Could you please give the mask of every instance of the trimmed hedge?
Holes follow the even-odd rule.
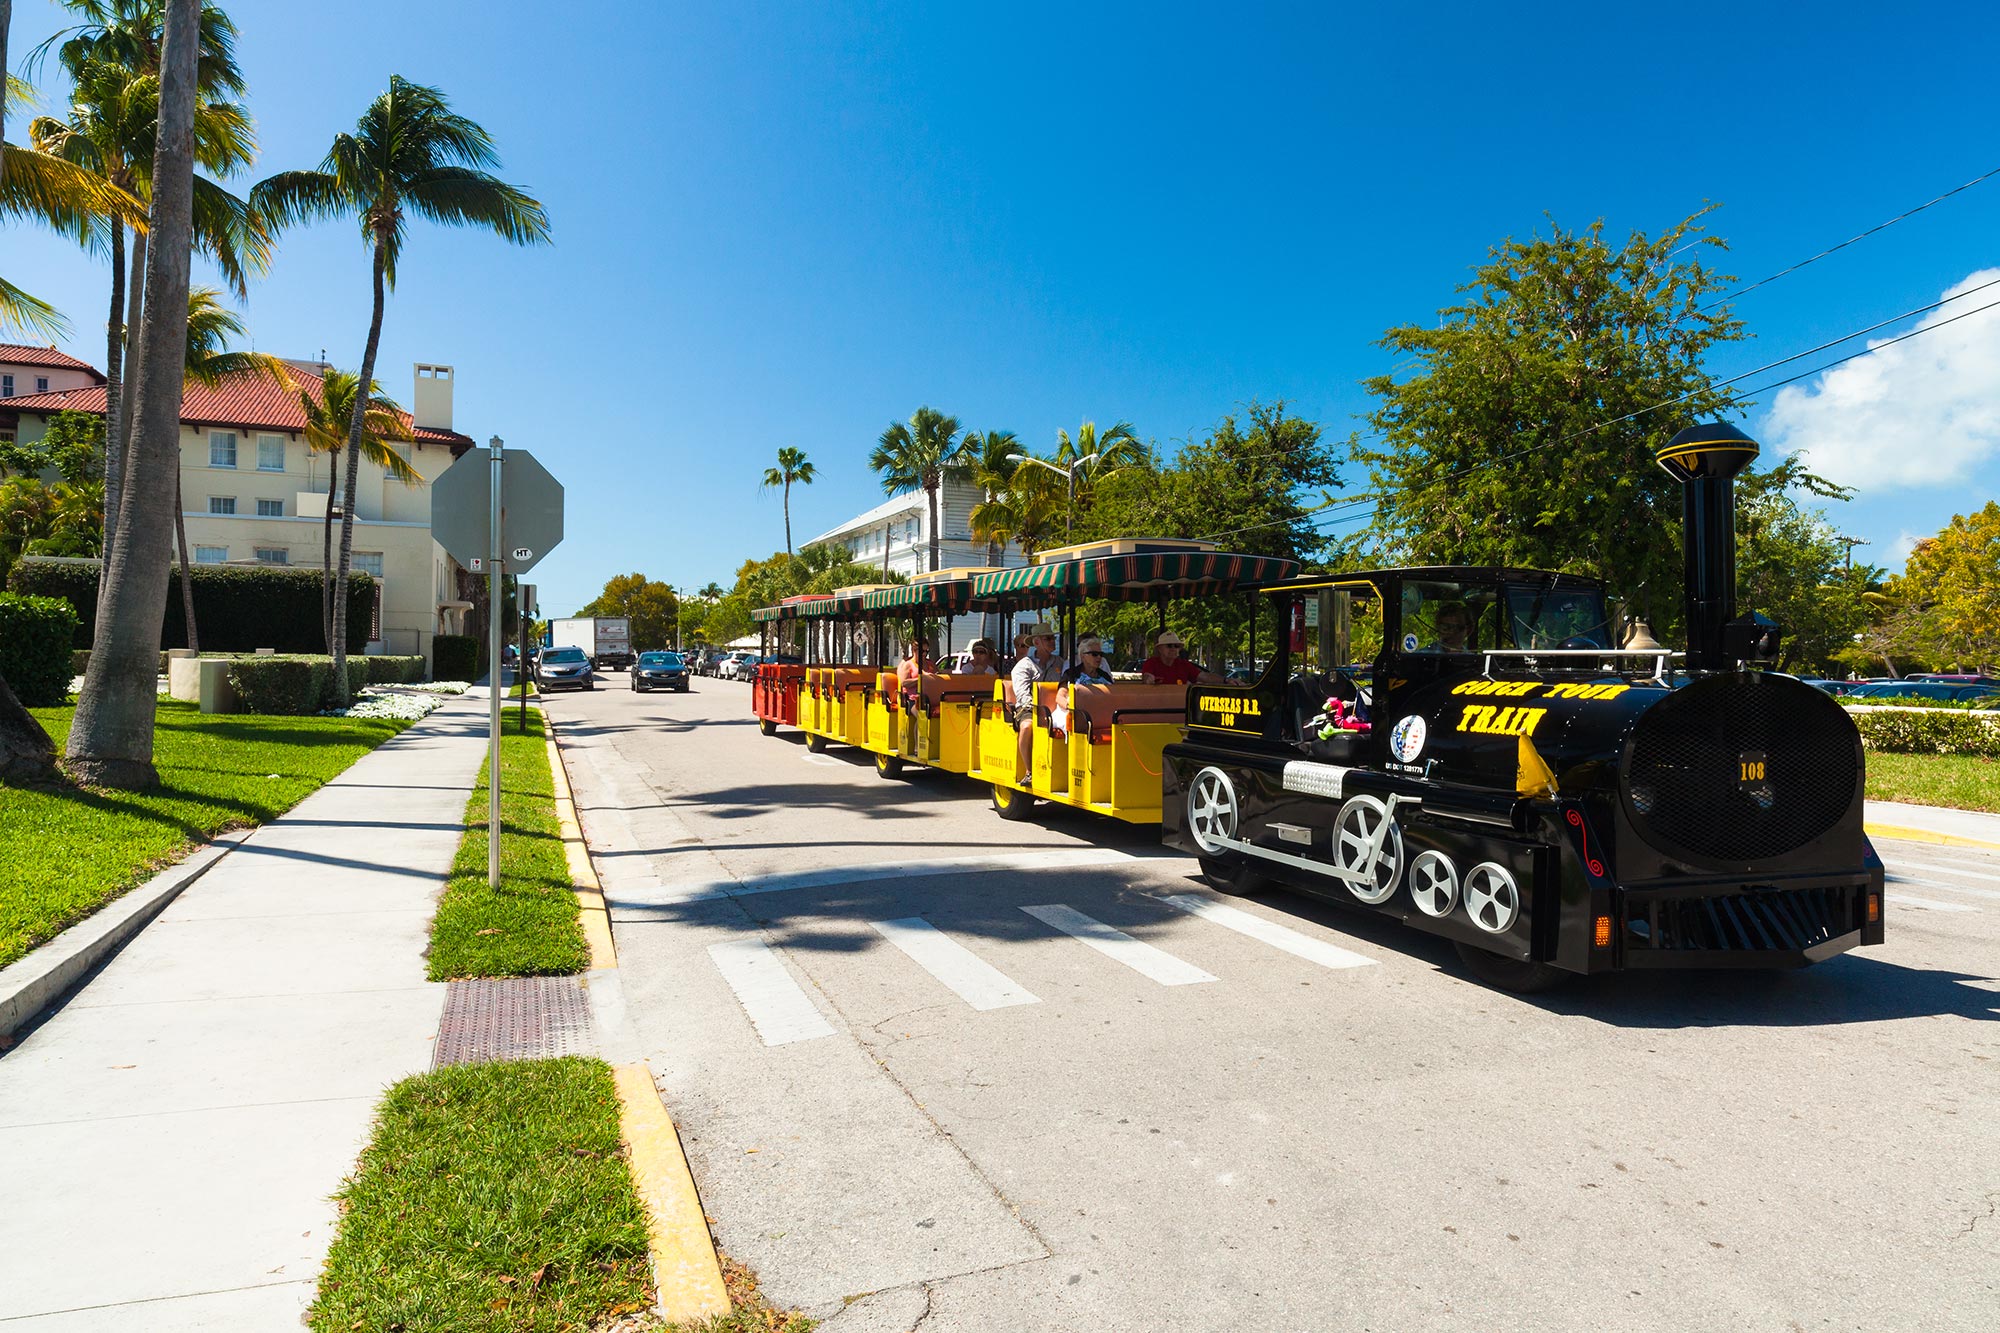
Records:
[[[1930,754],[2000,755],[2000,715],[1949,710],[1911,709],[1884,709],[1852,714],[1866,749],[1888,752]]]
[[[331,704],[332,659],[324,655],[262,655],[234,659],[229,670],[229,681],[236,694],[240,712],[276,715],[315,715]],[[348,659],[346,667],[350,698],[369,682],[368,658],[356,656]]]
[[[471,636],[438,634],[433,638],[432,675],[433,680],[449,680],[476,681],[483,675],[484,647],[477,638]]]
[[[423,655],[378,655],[363,657],[367,672],[367,684],[406,684],[422,682],[425,677],[426,663]]]
[[[4,677],[21,703],[28,707],[58,706],[66,700],[73,671],[69,646],[76,629],[76,613],[68,602],[60,598],[0,593],[0,677]]]
[[[203,651],[228,652],[272,648],[282,653],[323,653],[326,645],[321,619],[321,574],[317,569],[195,565],[189,573]],[[93,648],[99,561],[24,557],[9,572],[8,587],[19,593],[63,598],[75,609],[79,621],[70,648]],[[360,653],[366,646],[375,597],[374,580],[359,571],[350,577],[348,652]],[[162,649],[186,647],[182,608],[178,566],[170,574],[163,616]]]

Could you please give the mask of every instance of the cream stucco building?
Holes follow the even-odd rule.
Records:
[[[307,443],[300,391],[319,397],[321,363],[292,362],[290,389],[263,375],[236,376],[213,389],[191,384],[183,395],[181,440],[182,499],[191,559],[196,563],[321,566],[322,526],[330,483],[344,482]],[[434,634],[461,630],[457,564],[431,539],[429,482],[475,443],[453,429],[453,368],[419,363],[409,412],[402,414],[409,439],[394,446],[426,482],[405,486],[365,459],[360,463],[352,562],[378,579],[381,591],[370,652],[429,654]],[[101,375],[93,385],[0,399],[0,432],[12,431],[23,444],[41,438],[50,416],[61,411],[105,412]],[[333,534],[337,554],[340,516],[336,507]]]

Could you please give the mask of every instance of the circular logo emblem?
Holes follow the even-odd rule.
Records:
[[[1402,646],[1405,651],[1414,652],[1418,650],[1420,641],[1416,633],[1407,633],[1402,640]]]
[[[1422,751],[1427,737],[1427,730],[1424,718],[1418,715],[1409,715],[1400,720],[1391,732],[1390,747],[1393,756],[1400,762],[1413,762]]]

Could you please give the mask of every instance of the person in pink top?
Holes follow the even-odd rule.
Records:
[[[1204,670],[1182,656],[1183,646],[1180,637],[1171,630],[1161,631],[1156,641],[1155,652],[1139,667],[1145,682],[1151,684],[1192,684],[1196,683],[1223,684],[1221,677],[1214,673]]]

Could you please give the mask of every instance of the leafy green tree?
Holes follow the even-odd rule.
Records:
[[[1868,617],[1868,606],[1842,574],[1846,550],[1839,533],[1820,512],[1800,508],[1787,483],[1804,474],[1795,460],[1787,459],[1769,472],[1755,475],[1738,493],[1738,605],[1768,614],[1785,629],[1779,666],[1803,674],[1819,674],[1832,669],[1838,654],[1849,646]]]
[[[577,615],[623,617],[630,619],[631,641],[636,651],[670,648],[679,641],[680,601],[670,586],[635,572],[614,577],[608,580],[599,596],[580,610]]]
[[[778,465],[765,471],[762,484],[765,488],[778,488],[782,491],[787,552],[792,552],[793,544],[789,513],[789,491],[792,484],[810,484],[815,480],[816,469],[803,450],[789,446],[778,449],[777,457]]]
[[[66,411],[51,415],[42,438],[31,443],[0,442],[0,473],[12,473],[18,476],[35,477],[52,469],[65,482],[72,484],[101,481],[101,451],[105,425],[103,416],[93,413]]]
[[[2000,666],[2000,502],[1991,501],[1969,515],[1956,515],[1936,536],[1917,542],[1907,562],[1903,593],[1919,607],[1921,633],[1935,661],[1960,668]]]
[[[294,385],[306,423],[304,438],[311,452],[328,456],[327,498],[322,511],[322,562],[323,618],[330,654],[333,642],[333,594],[336,569],[333,557],[332,525],[335,512],[340,459],[350,437],[359,382],[354,373],[322,366],[318,388]],[[424,479],[392,444],[410,438],[399,405],[384,395],[376,383],[363,415],[359,456],[384,470],[390,477],[407,486],[422,483]]]
[[[357,379],[373,385],[385,305],[385,287],[393,287],[411,213],[441,225],[478,227],[518,245],[549,241],[549,221],[539,201],[483,169],[500,165],[492,139],[478,123],[453,112],[443,92],[392,75],[389,88],[369,105],[353,133],[338,135],[318,169],[282,172],[255,186],[252,205],[276,227],[349,216],[358,218],[372,253],[372,316]],[[347,585],[351,570],[354,515],[364,415],[358,404],[349,425],[341,536],[333,603],[333,678],[340,701],[345,701]]]
[[[1011,539],[1011,530],[1004,525],[982,525],[979,520],[979,508],[992,503],[1007,492],[1017,465],[1011,456],[1022,451],[1014,431],[997,430],[986,432],[967,432],[963,440],[965,452],[972,461],[971,479],[984,493],[982,506],[976,506],[970,518],[973,538],[987,544],[986,565],[992,568],[1001,564],[1005,547]]]
[[[973,462],[959,436],[960,422],[926,405],[915,412],[908,423],[893,423],[884,431],[870,459],[870,468],[881,475],[884,493],[892,496],[921,488],[926,493],[929,519],[929,568],[934,571],[940,567],[940,526],[939,493],[945,482],[960,483],[970,480]]]
[[[1657,628],[1679,617],[1679,486],[1653,462],[1653,448],[1690,422],[1726,417],[1738,404],[1703,368],[1711,349],[1743,337],[1743,328],[1719,297],[1730,279],[1701,262],[1701,252],[1725,248],[1699,225],[1706,209],[1652,238],[1636,231],[1620,246],[1605,240],[1602,225],[1498,245],[1437,321],[1388,329],[1378,345],[1417,368],[1404,378],[1390,373],[1364,381],[1378,403],[1370,421],[1381,442],[1354,450],[1370,471],[1378,502],[1374,528],[1391,557],[1415,563],[1499,564],[1560,569],[1596,575],[1635,602]]]

